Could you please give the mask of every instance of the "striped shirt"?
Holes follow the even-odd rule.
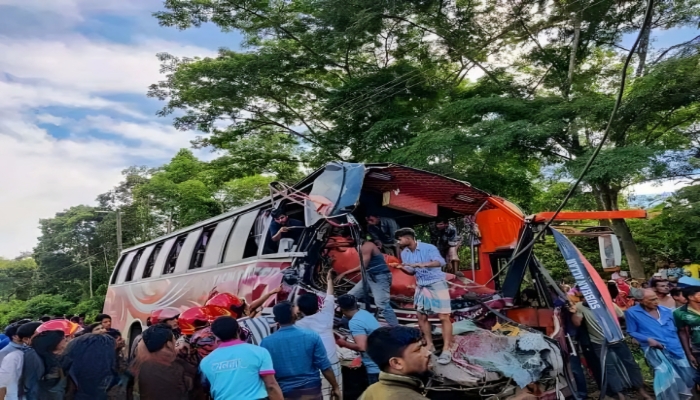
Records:
[[[273,326],[277,323],[274,322],[272,317],[267,317],[263,316],[254,318],[244,317],[237,319],[242,332],[242,338],[245,342],[259,346],[263,339],[271,334],[271,326]]]
[[[446,263],[436,246],[426,243],[418,242],[415,251],[411,251],[407,246],[401,253],[401,259],[403,263],[407,265],[437,261],[439,262],[442,268]],[[432,268],[415,268],[415,277],[419,286],[427,286],[434,283],[447,280],[445,274],[439,267]]]

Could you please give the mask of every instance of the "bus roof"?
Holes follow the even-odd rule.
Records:
[[[353,164],[365,168],[365,180],[362,187],[377,192],[384,192],[394,190],[399,187],[402,193],[413,193],[418,196],[461,214],[470,215],[482,208],[493,208],[485,202],[491,195],[487,192],[474,187],[469,183],[430,172],[393,163]],[[124,249],[122,253],[145,247],[223,220],[230,217],[263,207],[266,204],[272,204],[269,196],[257,201],[234,209],[143,243]],[[292,186],[299,191],[310,187],[329,165],[337,165],[341,163],[328,163],[323,167],[316,170]],[[342,163],[346,165],[352,163]]]

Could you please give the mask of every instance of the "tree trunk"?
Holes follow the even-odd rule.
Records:
[[[572,43],[567,78],[567,85],[565,91],[565,95],[568,99],[569,92],[570,93],[573,80],[574,73],[576,68],[576,60],[577,50],[579,46],[580,37],[581,29],[581,17],[579,13],[575,13],[573,22],[574,26],[574,35]]]
[[[643,76],[645,69],[646,61],[648,54],[650,34],[651,27],[647,26],[641,34],[640,40],[638,46],[637,53],[639,57],[639,62],[636,71],[635,76],[639,77]]]
[[[630,269],[631,277],[637,279],[645,279],[644,267],[640,256],[628,225],[624,219],[612,219],[612,226],[615,233],[619,238]],[[606,211],[618,211],[618,199],[619,191],[614,189],[607,185],[598,184],[595,189],[600,195],[601,199]]]

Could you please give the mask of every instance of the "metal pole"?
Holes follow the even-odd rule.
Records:
[[[471,261],[472,281],[476,283],[475,270],[475,257],[473,239],[472,234],[469,235],[470,241],[470,249]]]
[[[87,257],[87,261],[89,268],[89,286],[90,298],[94,297],[93,296],[93,270],[92,265],[90,261],[90,257],[91,257],[88,253]]]
[[[121,218],[121,214],[119,209],[117,209],[116,212],[116,224],[117,234],[117,238],[118,258],[119,256],[120,258],[123,247],[122,249],[122,233]]]

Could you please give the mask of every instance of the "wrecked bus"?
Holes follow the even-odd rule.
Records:
[[[466,230],[479,240],[464,241],[468,251],[457,274],[448,274],[457,346],[451,365],[435,367],[436,376],[427,386],[427,391],[449,391],[460,396],[486,398],[511,398],[520,394],[548,398],[570,395],[562,348],[565,344],[558,314],[553,307],[555,284],[529,251],[517,252],[519,246],[531,239],[538,223],[536,218],[529,218],[514,204],[458,180],[401,165],[334,162],[314,172],[293,186],[272,183],[269,197],[123,251],[110,279],[104,312],[112,316],[114,327],[124,332],[129,342],[141,332],[151,310],[167,307],[188,308],[204,304],[212,291],[234,293],[250,302],[282,284],[284,289],[267,301],[263,314],[269,314],[275,302],[293,299],[301,293],[312,291],[323,295],[328,269],[343,272],[359,266],[358,247],[366,216],[371,215],[393,218],[400,227],[412,227],[420,234],[430,222],[439,217],[467,223]],[[392,304],[401,324],[416,324],[412,302],[415,278],[394,270],[391,293]],[[272,210],[280,206],[289,217],[304,222],[297,240],[284,239],[274,243],[268,233]],[[538,309],[521,302],[520,291],[527,274],[540,299]],[[360,273],[336,284],[336,295],[348,292],[361,277]],[[338,335],[348,334],[340,327]],[[370,303],[365,308],[376,311]]]

